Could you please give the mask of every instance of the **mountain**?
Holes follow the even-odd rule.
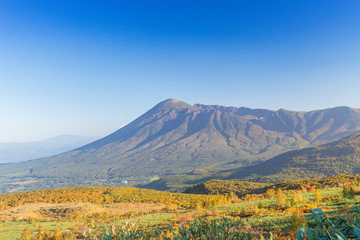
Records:
[[[330,176],[335,176],[341,174],[360,174],[360,132],[357,132],[340,140],[316,147],[312,147],[288,152],[280,155],[256,165],[242,168],[236,171],[232,170],[230,175],[225,178],[227,179],[243,179],[261,182],[280,182],[299,179],[310,178],[318,178]]]
[[[169,99],[160,103],[129,124],[110,135],[77,149],[51,157],[3,166],[0,170],[0,176],[7,179],[17,177],[35,178],[39,187],[57,186],[65,184],[76,185],[115,183],[125,179],[129,180],[144,181],[155,176],[163,176],[188,172],[197,169],[209,171],[219,171],[248,165],[265,160],[287,151],[309,146],[314,146],[336,140],[360,130],[360,110],[347,107],[341,107],[305,112],[299,112],[282,109],[277,111],[262,109],[239,108],[196,104],[192,106],[180,100]]]
[[[99,137],[86,136],[62,135],[41,141],[34,142],[14,143],[0,143],[0,163],[7,163],[18,162],[33,159],[50,156],[72,150],[94,141]]]
[[[219,188],[220,190],[237,188],[236,192],[241,193],[241,189],[246,189],[254,185],[253,182],[262,183],[278,183],[288,181],[305,181],[302,179],[309,179],[329,177],[332,179],[342,179],[345,173],[349,176],[355,176],[352,174],[360,174],[360,131],[340,140],[316,147],[307,148],[286,152],[268,160],[255,165],[221,171],[194,171],[178,175],[165,176],[159,179],[146,184],[140,184],[139,187],[173,192],[204,193],[206,188],[208,192],[214,191]],[[249,180],[253,183],[249,185]],[[228,180],[236,180],[235,182]],[[209,189],[216,189],[210,191]]]

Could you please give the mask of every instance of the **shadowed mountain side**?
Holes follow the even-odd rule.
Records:
[[[223,171],[205,171],[200,169],[179,175],[166,176],[147,184],[139,185],[139,187],[161,190],[165,190],[177,192],[182,191],[195,184],[199,184],[214,179],[248,181],[270,183],[278,183],[286,181],[337,176],[341,174],[360,174],[360,133],[356,133],[352,135],[331,143],[317,147],[306,148],[298,150],[290,151],[263,162],[256,165]]]
[[[317,147],[306,148],[304,149],[292,151],[279,155],[262,163],[252,166],[242,168],[234,172],[225,179],[242,179],[263,182],[279,182],[307,178],[316,178],[339,175],[340,174],[360,174],[360,133],[356,133],[354,134],[334,142]]]

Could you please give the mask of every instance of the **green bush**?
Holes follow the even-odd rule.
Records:
[[[215,240],[228,239],[259,239],[251,232],[251,228],[243,223],[235,224],[227,218],[223,218],[214,220],[197,220],[191,221],[175,229],[169,225],[169,229],[162,232],[158,230],[154,231],[148,230],[139,230],[135,229],[133,230],[126,228],[121,228],[117,230],[110,231],[108,230],[101,234],[98,239],[103,240],[113,240],[148,239],[159,239],[168,240],[172,239],[176,240],[195,239],[211,239]]]
[[[343,192],[343,197],[346,198],[353,198],[354,196],[354,189],[352,187],[348,186],[344,186],[343,189],[342,194]]]

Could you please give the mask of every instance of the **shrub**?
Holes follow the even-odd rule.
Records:
[[[354,207],[348,212],[349,216],[345,218],[342,217],[332,218],[327,214],[325,214],[320,208],[311,209],[312,217],[316,220],[316,225],[306,231],[304,225],[298,230],[297,237],[298,240],[302,240],[307,239],[311,240],[330,239],[337,239],[341,240],[354,239],[360,239],[360,216],[359,218],[360,211],[358,207]]]
[[[253,209],[256,216],[259,212],[259,208],[256,204]]]
[[[270,189],[266,190],[266,191],[264,195],[266,198],[271,198],[275,196],[275,190],[273,189]]]
[[[31,240],[33,235],[32,231],[28,228],[25,228],[21,235],[20,240]]]
[[[296,209],[293,213],[290,219],[289,225],[290,229],[294,231],[298,230],[301,226],[305,224],[306,220],[302,212],[298,209]]]
[[[163,209],[165,212],[174,211],[176,211],[178,208],[179,207],[175,204],[169,203],[171,204],[167,204]]]
[[[264,202],[260,202],[258,206],[259,209],[264,209],[265,207],[266,206],[262,203]]]
[[[342,194],[343,192],[343,197],[346,198],[354,198],[354,189],[352,187],[348,186],[344,186],[343,189]]]
[[[317,189],[316,188],[315,195],[315,201],[316,203],[321,201],[322,199],[322,197],[319,190]]]
[[[315,189],[315,186],[309,186],[311,187],[307,187],[307,191],[310,192],[311,191],[315,191],[316,187]]]
[[[276,196],[276,206],[279,208],[283,209],[287,207],[287,198],[285,194],[281,192],[279,192]]]
[[[302,192],[297,191],[299,192],[294,192],[291,199],[290,204],[291,206],[295,206],[299,205],[303,203],[303,197],[301,193]]]
[[[258,239],[260,238],[250,231],[252,231],[251,227],[241,222],[240,224],[235,224],[227,218],[223,218],[209,221],[207,220],[197,220],[191,221],[175,229],[173,229],[170,225],[168,230],[161,232],[158,230],[154,231],[150,230],[140,230],[138,229],[125,231],[120,228],[116,230],[111,230],[107,229],[99,236],[98,240],[109,240],[152,239],[161,239],[165,240],[176,239],[242,239]]]

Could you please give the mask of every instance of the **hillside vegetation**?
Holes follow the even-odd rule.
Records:
[[[295,181],[268,186],[264,184],[244,182],[239,184],[233,181],[214,181],[208,183],[207,187],[212,193],[229,192],[221,195],[178,194],[133,188],[66,188],[6,194],[0,194],[0,200],[2,208],[0,212],[0,238],[5,240],[24,239],[62,240],[69,239],[96,239],[101,240],[128,239],[201,239],[205,236],[211,239],[227,239],[231,238],[250,239],[296,239],[296,233],[305,224],[316,234],[322,235],[323,224],[331,222],[331,226],[327,228],[332,237],[340,231],[351,239],[353,228],[346,228],[347,224],[356,225],[356,218],[360,213],[355,207],[358,203],[359,195],[359,176],[339,176],[330,178]],[[268,189],[263,193],[254,193],[258,189]],[[241,193],[239,198],[234,192]],[[244,185],[249,191],[243,190]],[[318,211],[318,215],[313,214]]]
[[[277,156],[261,163],[251,166],[221,171],[194,171],[180,175],[167,176],[140,187],[162,190],[173,191],[182,191],[193,185],[208,181],[212,179],[233,180],[238,180],[254,182],[271,183],[278,183],[293,180],[297,180],[315,178],[321,178],[331,176],[336,176],[342,174],[360,174],[360,133],[358,132],[337,141],[320,146],[291,151]]]
[[[307,148],[288,152],[277,156],[262,163],[249,167],[242,168],[234,171],[230,175],[225,178],[229,179],[239,179],[263,182],[271,182],[273,183],[306,178],[319,178],[329,176],[333,176],[341,174],[356,174],[360,173],[360,133],[356,133],[352,135],[331,143],[316,147]]]
[[[247,194],[263,194],[270,189],[295,190],[305,190],[310,187],[323,188],[327,188],[342,187],[349,184],[353,185],[357,185],[360,181],[360,175],[340,175],[323,178],[316,179],[307,179],[295,180],[281,183],[273,184],[253,182],[244,181],[236,180],[211,180],[203,183],[197,184],[193,186],[188,188],[184,191],[185,193],[200,194],[210,194],[212,195],[233,193],[240,197],[243,197]]]
[[[177,193],[171,193],[152,190],[126,187],[118,188],[94,187],[79,187],[77,188],[61,188],[14,193],[2,194],[0,196],[0,210],[4,210],[10,208],[30,203],[80,203],[85,203],[104,204],[129,202],[136,203],[154,203],[175,204],[180,207],[187,208],[195,208],[196,204],[209,202],[213,201],[217,202],[225,201],[225,196],[192,195]]]

